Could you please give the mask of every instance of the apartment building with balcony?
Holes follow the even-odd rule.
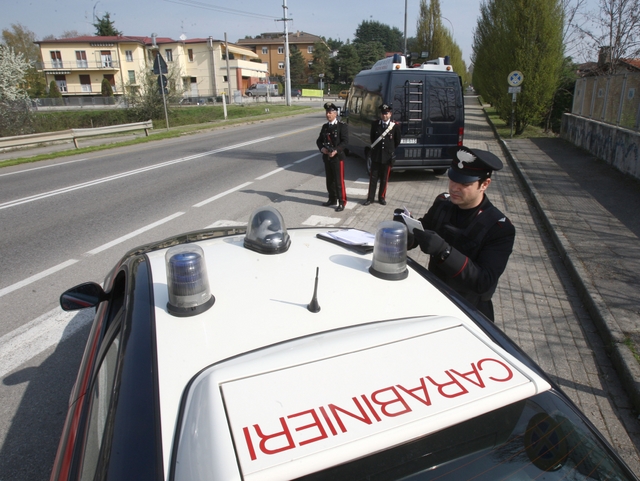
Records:
[[[243,92],[249,85],[262,81],[268,74],[266,65],[261,63],[258,56],[250,49],[212,38],[188,39],[175,40],[167,37],[119,36],[83,36],[70,38],[45,40],[38,42],[43,60],[40,70],[45,74],[47,84],[54,80],[63,97],[84,96],[100,96],[103,79],[108,79],[115,96],[126,94],[128,88],[141,88],[143,75],[151,69],[158,52],[162,56],[175,79],[180,79],[181,85],[175,86],[187,97],[216,97],[225,93],[232,95],[237,91]],[[227,49],[229,58],[227,63]]]
[[[269,72],[270,76],[285,76],[285,38],[283,32],[269,32],[260,34],[254,38],[249,38],[239,39],[236,43],[240,46],[249,48],[255,52],[260,60],[268,65]],[[288,33],[290,49],[294,45],[300,50],[310,72],[313,61],[313,55],[314,45],[318,42],[325,42],[321,37],[305,32],[298,31]]]

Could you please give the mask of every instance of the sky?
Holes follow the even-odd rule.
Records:
[[[38,40],[49,35],[60,36],[63,32],[75,30],[82,34],[95,34],[93,16],[101,17],[108,11],[116,28],[125,35],[142,36],[153,33],[177,39],[183,34],[188,38],[205,38],[211,36],[222,41],[226,32],[228,42],[234,42],[248,35],[252,37],[264,32],[284,31],[284,22],[275,20],[284,18],[283,0],[245,0],[233,2],[220,0],[0,0],[2,7],[0,29],[11,28],[12,24],[20,24],[35,33]],[[290,32],[301,31],[316,35],[345,41],[353,38],[357,27],[363,20],[376,21],[405,31],[405,6],[407,37],[415,37],[420,0],[286,0],[289,21],[287,27]],[[472,51],[473,33],[479,13],[480,0],[440,0],[444,27],[449,29],[463,53],[463,58],[469,66]]]

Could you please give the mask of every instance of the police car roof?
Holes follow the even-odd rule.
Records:
[[[164,249],[148,253],[153,279],[158,372],[165,473],[169,474],[171,462],[176,479],[194,479],[193,467],[215,479],[273,479],[284,474],[289,478],[312,472],[430,433],[551,388],[547,382],[498,346],[440,290],[411,267],[405,280],[385,280],[371,274],[372,254],[359,254],[315,236],[328,229],[291,229],[289,249],[279,254],[262,254],[244,247],[245,234],[198,241],[203,251],[214,305],[204,312],[187,318],[171,315],[166,307],[169,300]],[[318,313],[307,309],[313,295],[317,268],[319,272],[317,292]]]

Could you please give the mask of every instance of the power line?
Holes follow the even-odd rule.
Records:
[[[277,17],[271,16],[242,11],[216,5],[212,5],[194,0],[163,0],[166,2],[189,6],[193,7],[225,13],[240,16],[256,18],[263,19],[270,19],[274,20],[279,18]]]

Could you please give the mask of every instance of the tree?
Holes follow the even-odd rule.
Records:
[[[4,46],[0,46],[0,102],[10,102],[22,100],[26,100],[28,97],[21,85],[23,83],[24,77],[30,65],[25,61],[22,53],[17,53],[10,47]]]
[[[350,44],[345,44],[339,51],[335,60],[333,74],[336,81],[343,83],[350,83],[360,70],[360,62],[356,48]]]
[[[421,0],[420,5],[420,14],[417,24],[417,35],[411,51],[426,52],[429,59],[448,56],[454,71],[458,73],[463,79],[463,83],[468,84],[467,75],[467,67],[462,57],[462,51],[455,41],[448,29],[443,25],[439,0],[430,0],[429,5],[425,0]]]
[[[521,134],[528,124],[539,124],[550,107],[554,93],[558,87],[564,51],[562,42],[563,28],[563,12],[560,0],[488,0],[480,7],[480,16],[474,33],[473,54],[474,65],[473,84],[484,99],[494,105],[501,118],[507,122],[511,118],[512,98],[506,91],[508,74],[515,69],[523,73],[524,81],[515,105],[514,127],[516,134]]]
[[[30,124],[30,114],[28,102],[28,95],[21,86],[24,81],[24,77],[29,68],[29,64],[26,62],[22,53],[16,53],[11,47],[0,45],[0,136],[17,135],[28,131]]]
[[[21,54],[28,65],[28,68],[21,82],[22,87],[32,99],[43,96],[46,92],[46,81],[44,75],[37,70],[37,63],[41,61],[40,50],[36,42],[36,34],[20,24],[12,24],[10,29],[2,29],[2,43],[8,47],[12,48],[16,54]]]
[[[58,87],[56,81],[52,80],[49,85],[49,90],[48,97],[51,98],[62,98],[62,95]]]
[[[321,74],[324,74],[325,81],[328,83],[332,81],[333,77],[330,68],[330,58],[329,56],[330,52],[326,42],[319,41],[314,44],[313,49],[313,56],[311,70],[313,75],[317,77]]]
[[[627,58],[634,58],[640,56],[640,0],[599,0],[599,12],[590,12],[589,15],[593,28],[580,27],[581,32],[588,38],[588,43],[592,53],[604,53],[608,70],[613,74],[620,66],[620,59]]]
[[[353,44],[364,44],[375,41],[380,42],[386,52],[402,52],[404,47],[404,37],[403,32],[396,27],[391,27],[376,21],[365,21],[360,22],[357,28],[354,37]]]
[[[369,69],[379,60],[385,58],[386,51],[383,44],[378,41],[371,41],[364,43],[354,43],[360,62],[360,69]]]
[[[305,59],[300,51],[297,46],[293,45],[290,48],[290,78],[297,82],[306,82],[306,71],[307,67]]]
[[[119,36],[123,33],[115,28],[114,23],[110,18],[110,13],[106,12],[102,18],[96,18],[96,23],[92,24],[96,29],[96,36]]]
[[[113,90],[111,85],[108,79],[104,78],[103,79],[101,83],[101,95],[104,97],[112,97],[113,95]]]
[[[329,39],[324,39],[324,37],[322,37],[325,41],[330,51],[339,50],[344,44],[345,43],[338,39],[336,40],[335,40],[330,37]]]

